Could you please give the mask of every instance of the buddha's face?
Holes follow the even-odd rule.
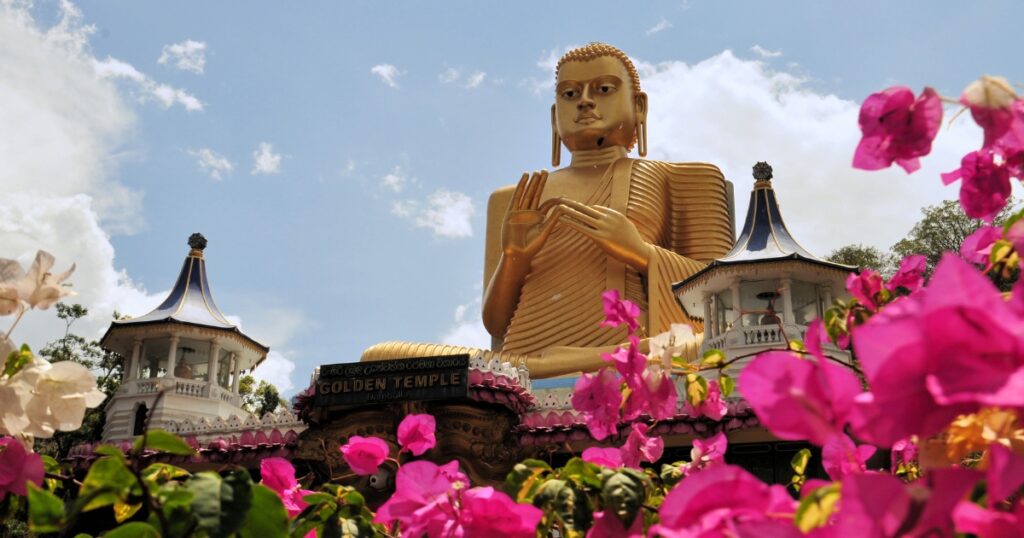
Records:
[[[632,141],[638,117],[645,112],[646,98],[634,95],[632,84],[628,71],[619,59],[613,56],[603,56],[589,61],[572,61],[564,63],[559,69],[556,87],[555,110],[554,118],[559,136],[571,151],[600,149],[612,146],[628,147]]]

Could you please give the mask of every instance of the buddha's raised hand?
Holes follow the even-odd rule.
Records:
[[[501,237],[503,253],[507,261],[519,264],[528,264],[541,248],[558,221],[557,215],[546,215],[550,203],[541,204],[540,201],[548,175],[546,169],[532,174],[524,173],[515,190],[503,223]]]
[[[644,240],[633,222],[628,219],[623,213],[608,207],[597,205],[591,206],[566,198],[549,200],[558,204],[551,214],[556,215],[561,222],[590,238],[608,255],[641,271],[646,271],[653,246]]]

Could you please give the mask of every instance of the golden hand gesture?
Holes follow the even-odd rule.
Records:
[[[650,258],[652,246],[642,238],[634,223],[623,214],[613,209],[600,205],[591,206],[565,198],[559,198],[557,208],[560,222],[578,231],[593,240],[597,246],[612,257],[641,271],[646,270]]]
[[[558,201],[552,200],[540,205],[540,201],[549,173],[545,170],[531,174],[524,173],[515,190],[503,223],[501,237],[503,253],[508,260],[517,263],[529,263],[541,248],[558,221],[557,215],[546,215],[548,209]]]

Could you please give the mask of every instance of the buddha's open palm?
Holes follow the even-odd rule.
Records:
[[[587,205],[564,197],[549,201],[559,204],[551,211],[551,215],[556,216],[564,224],[587,236],[608,255],[641,271],[646,270],[651,254],[652,245],[645,241],[632,221],[622,213],[611,208],[598,205]]]
[[[547,170],[530,174],[524,173],[515,190],[503,223],[501,236],[503,253],[511,261],[522,263],[529,263],[541,248],[558,221],[558,214],[546,215],[548,208],[556,202],[552,201],[541,205],[540,201],[548,175]]]

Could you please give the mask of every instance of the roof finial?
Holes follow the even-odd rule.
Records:
[[[770,180],[772,179],[773,175],[772,167],[765,161],[758,161],[753,167],[753,176],[756,180],[754,188],[771,188],[771,184]]]
[[[188,243],[191,248],[190,256],[202,257],[203,251],[207,245],[207,240],[202,234],[197,232],[190,235],[188,239]]]

